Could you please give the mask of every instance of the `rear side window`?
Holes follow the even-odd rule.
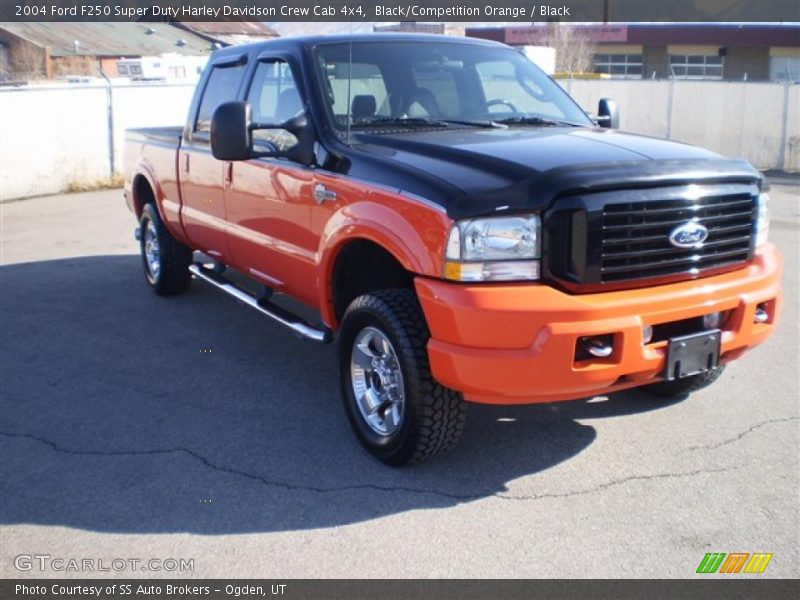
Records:
[[[210,132],[210,124],[213,113],[220,104],[236,99],[238,90],[245,71],[244,63],[221,67],[214,67],[210,75],[201,100],[195,124],[195,132]]]

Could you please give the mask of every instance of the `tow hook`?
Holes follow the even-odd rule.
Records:
[[[140,227],[136,227],[134,231],[134,236],[137,241],[140,241],[141,237],[141,229]]]

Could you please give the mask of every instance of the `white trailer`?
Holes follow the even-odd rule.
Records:
[[[187,56],[176,54],[164,54],[166,55],[124,59],[117,61],[117,71],[119,76],[141,81],[168,81],[197,82],[208,59],[208,56]]]

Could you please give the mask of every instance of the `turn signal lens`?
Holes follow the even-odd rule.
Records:
[[[445,263],[444,275],[446,279],[467,282],[535,280],[539,279],[539,260],[530,261],[502,261],[462,263],[451,261]]]

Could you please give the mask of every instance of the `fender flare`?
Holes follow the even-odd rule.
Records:
[[[145,179],[153,193],[156,207],[160,216],[164,221],[164,214],[161,204],[164,197],[164,193],[159,183],[151,166],[145,160],[140,160],[137,165],[132,180],[132,187],[131,191],[135,213],[138,219],[143,208],[143,203],[136,193],[136,181],[141,177]]]
[[[177,231],[175,224],[167,216],[164,209],[163,202],[166,196],[156,177],[153,169],[148,162],[144,160],[140,160],[136,167],[135,174],[131,181],[131,188],[132,202],[137,220],[140,218],[143,205],[140,199],[136,196],[134,183],[139,177],[144,178],[153,192],[156,209],[163,224],[173,237],[181,241],[186,240],[181,221],[181,228]]]
[[[321,237],[318,255],[318,279],[319,303],[323,319],[327,325],[333,327],[337,321],[333,305],[333,269],[340,252],[348,243],[359,240],[370,241],[390,254],[405,269],[411,273],[438,277],[439,268],[432,259],[429,245],[424,242],[417,229],[396,211],[382,204],[365,200],[346,205],[331,216]]]

